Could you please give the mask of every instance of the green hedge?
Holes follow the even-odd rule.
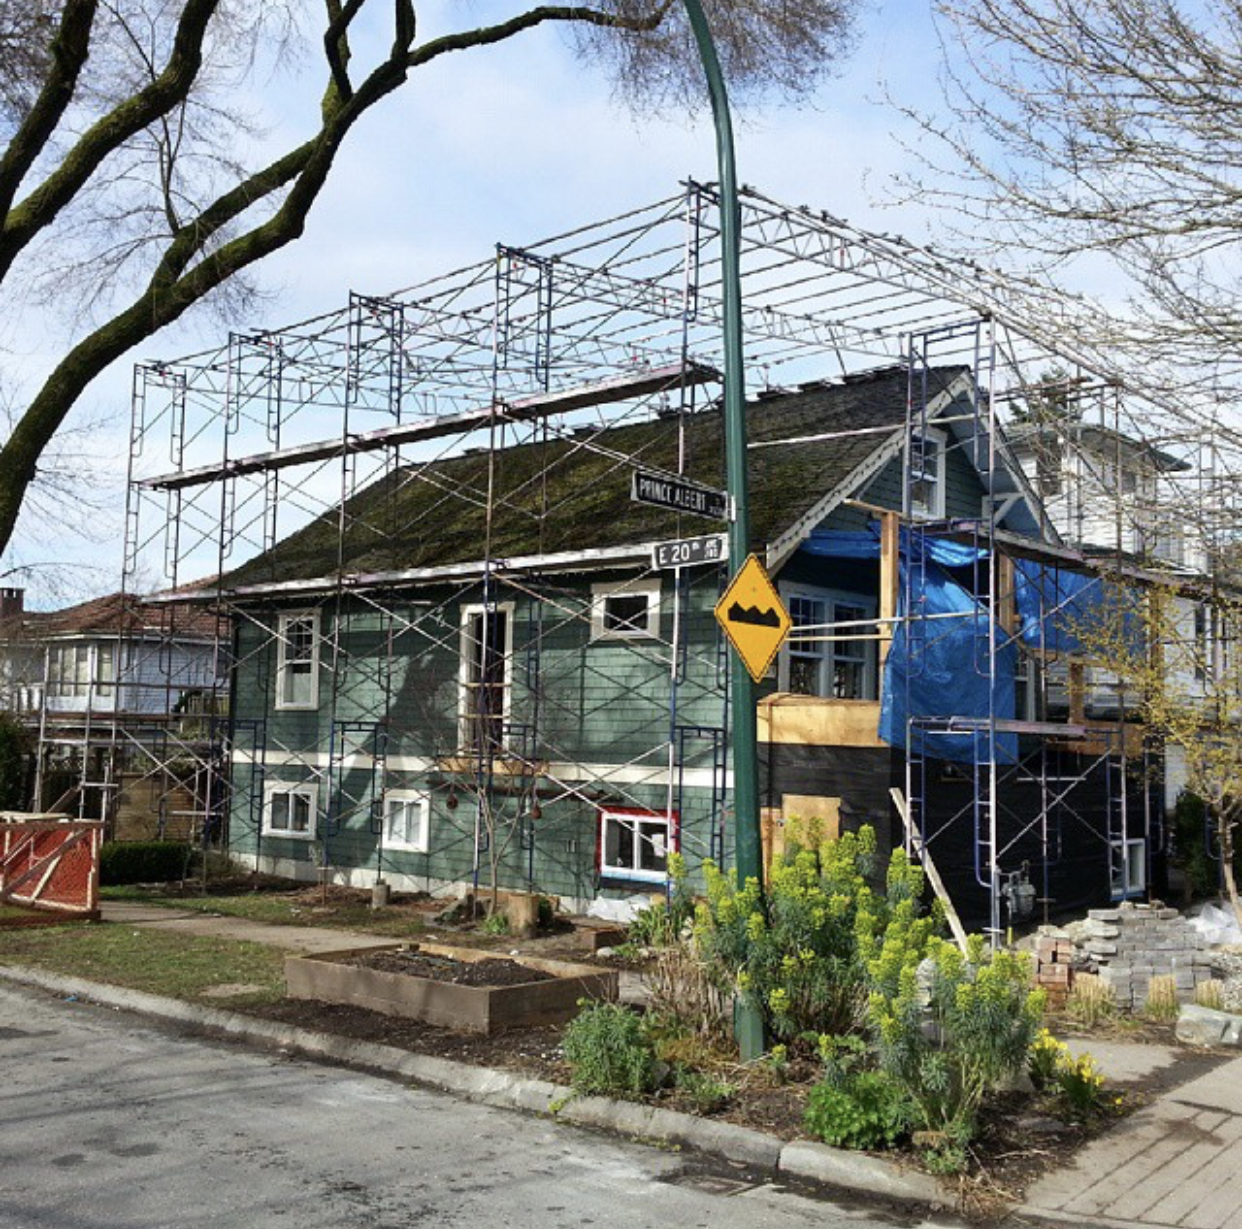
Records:
[[[139,883],[161,883],[180,879],[194,868],[197,858],[197,850],[187,842],[171,841],[119,842],[104,842],[101,853],[100,880],[102,885],[117,885]]]

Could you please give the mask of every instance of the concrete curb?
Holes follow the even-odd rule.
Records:
[[[901,1202],[937,1207],[952,1202],[935,1178],[879,1158],[807,1141],[788,1142],[752,1129],[659,1108],[597,1096],[577,1097],[567,1086],[313,1030],[110,985],[56,975],[24,967],[0,966],[0,979],[58,994],[178,1023],[201,1030],[409,1080],[495,1107],[545,1114],[555,1112],[557,1119],[630,1137],[689,1147],[755,1169]]]

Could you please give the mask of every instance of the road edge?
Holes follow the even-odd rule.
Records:
[[[882,1158],[803,1140],[788,1142],[751,1128],[699,1118],[667,1109],[596,1096],[576,1096],[570,1088],[550,1082],[291,1025],[103,983],[54,974],[24,966],[0,965],[0,979],[51,993],[184,1025],[191,1029],[399,1078],[496,1107],[555,1116],[560,1121],[599,1129],[638,1140],[692,1148],[750,1168],[848,1191],[938,1210],[952,1202],[934,1176],[903,1168]]]

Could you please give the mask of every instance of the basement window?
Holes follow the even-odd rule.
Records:
[[[285,612],[279,616],[277,631],[278,639],[276,709],[299,710],[318,708],[319,638],[319,617],[316,611]]]
[[[290,786],[276,784],[268,787],[265,796],[263,814],[263,833],[269,835],[309,840],[315,837],[318,787],[313,784]]]
[[[676,850],[678,838],[675,813],[650,811],[625,808],[607,808],[600,811],[599,866],[601,879],[662,883],[667,880],[669,852]]]
[[[658,638],[660,631],[660,583],[658,579],[633,580],[593,585],[591,604],[591,640]]]

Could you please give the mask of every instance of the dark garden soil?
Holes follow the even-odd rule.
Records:
[[[535,1077],[567,1084],[568,1072],[559,1048],[563,1028],[554,1025],[515,1029],[488,1036],[456,1031],[418,1021],[392,1017],[352,1006],[304,1000],[288,1000],[244,1009],[247,1013],[309,1029],[321,1031],[475,1065],[525,1072]]]
[[[413,947],[395,951],[368,952],[351,957],[345,964],[461,985],[481,987],[503,987],[553,980],[555,975],[503,958],[487,958],[476,961],[462,961],[440,954],[424,953]]]
[[[998,1222],[1037,1177],[1069,1163],[1083,1145],[1147,1102],[1150,1095],[1193,1078],[1221,1060],[1220,1056],[1185,1053],[1176,1064],[1121,1092],[1112,1091],[1106,1111],[1086,1122],[1067,1122],[1054,1114],[1052,1105],[1028,1093],[1008,1093],[991,1099],[981,1113],[980,1132],[970,1149],[969,1173],[945,1180],[947,1199],[956,1191],[958,1210],[979,1223]],[[307,1001],[287,1001],[245,1009],[262,1017],[476,1065],[501,1068],[567,1086],[570,1075],[561,1047],[564,1026],[520,1028],[489,1036],[467,1034],[419,1022],[392,1018],[358,1008]],[[808,1137],[802,1120],[809,1092],[819,1077],[819,1064],[810,1058],[793,1058],[780,1073],[765,1065],[746,1067],[723,1061],[711,1065],[710,1076],[731,1086],[727,1100],[705,1112],[686,1091],[669,1086],[647,1099],[648,1103],[753,1128],[787,1140]],[[917,1169],[921,1164],[919,1153],[911,1146],[881,1154]]]

